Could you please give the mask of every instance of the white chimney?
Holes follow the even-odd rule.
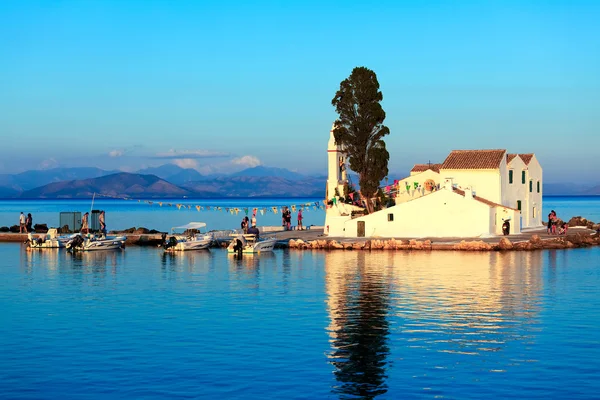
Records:
[[[465,194],[465,198],[468,199],[473,199],[473,194],[472,190],[470,186],[469,186],[464,189]]]
[[[445,178],[444,183],[444,189],[448,190],[453,191],[453,178]]]

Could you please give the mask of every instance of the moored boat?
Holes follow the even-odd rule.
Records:
[[[32,233],[28,233],[28,239],[26,243],[29,249],[40,249],[61,248],[65,247],[65,243],[60,240],[58,236],[57,229],[52,228],[43,236],[35,238]]]
[[[277,241],[277,239],[270,238],[260,239],[256,234],[231,234],[233,238],[227,248],[228,253],[257,254],[265,252],[272,252]]]
[[[167,240],[166,236],[163,240],[163,245],[165,252],[200,250],[207,249],[212,244],[214,239],[212,235],[208,233],[203,233],[202,229],[206,227],[206,224],[202,222],[191,222],[185,225],[171,228],[171,234]],[[177,233],[177,231],[183,231],[183,233]]]
[[[82,235],[77,235],[67,242],[65,246],[69,251],[92,251],[115,250],[124,247],[126,237],[107,238],[97,237],[92,235],[80,236]]]

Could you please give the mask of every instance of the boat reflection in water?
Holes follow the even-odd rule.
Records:
[[[542,252],[495,252],[477,253],[455,252],[449,254],[420,252],[327,252],[325,256],[327,303],[330,322],[327,328],[330,338],[329,362],[333,365],[336,382],[331,390],[342,397],[372,398],[387,392],[387,376],[393,372],[411,374],[394,382],[414,379],[423,381],[406,382],[409,388],[433,386],[427,379],[428,372],[433,368],[455,373],[463,357],[470,357],[467,364],[473,373],[502,372],[521,363],[536,361],[526,359],[527,347],[536,339],[541,287]],[[496,356],[510,344],[512,352],[517,351],[518,356],[511,359]],[[401,354],[390,354],[390,340],[394,341],[393,348]],[[395,369],[389,369],[392,359]]]
[[[176,274],[184,272],[191,273],[206,273],[215,269],[215,263],[214,254],[208,250],[202,251],[185,251],[163,252],[161,255],[161,268],[163,272],[168,274],[168,276],[175,276],[170,274]],[[163,275],[165,278],[167,275]]]

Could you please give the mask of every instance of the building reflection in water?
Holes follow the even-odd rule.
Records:
[[[329,356],[331,364],[335,367],[334,372],[338,384],[332,389],[342,397],[372,398],[387,392],[387,387],[385,383],[387,358],[389,352],[388,341],[389,329],[388,314],[390,310],[390,280],[387,274],[388,269],[372,262],[371,255],[364,252],[330,252],[325,255],[327,302],[331,322],[328,328],[332,350]]]
[[[483,253],[451,252],[340,252],[325,253],[327,304],[330,320],[328,328],[331,345],[330,359],[337,382],[332,390],[342,397],[355,397],[372,398],[387,392],[386,379],[392,359],[411,367],[426,360],[437,368],[456,368],[456,359],[442,356],[448,353],[465,357],[479,357],[482,367],[501,370],[524,360],[504,360],[493,356],[511,342],[522,343],[523,348],[535,341],[541,298],[543,252],[487,252]],[[390,354],[390,347],[402,354]]]

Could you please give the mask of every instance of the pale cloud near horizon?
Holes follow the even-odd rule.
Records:
[[[125,153],[125,151],[121,149],[114,149],[108,153],[108,156],[112,158],[122,157]]]
[[[260,159],[259,159],[255,156],[250,155],[246,155],[244,156],[232,159],[231,162],[232,164],[240,166],[252,168],[257,166],[262,165],[262,163]]]
[[[174,159],[172,160],[172,164],[174,164],[180,167],[180,168],[189,169],[196,169],[198,168],[198,164],[197,160],[189,158],[185,158],[183,159]]]
[[[170,149],[168,152],[157,153],[150,158],[163,159],[191,159],[212,158],[229,157],[231,154],[224,152],[213,151],[201,149],[195,150],[180,150]]]
[[[39,169],[44,170],[55,168],[56,168],[61,164],[54,158],[50,158],[42,161],[39,165]]]

